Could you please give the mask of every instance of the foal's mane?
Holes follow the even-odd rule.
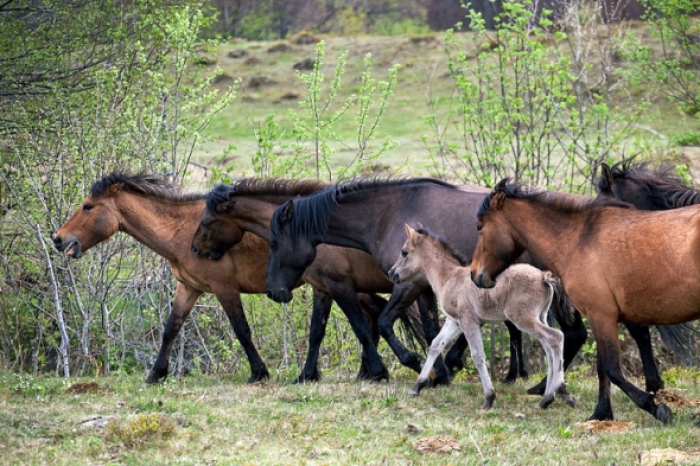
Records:
[[[389,179],[368,178],[355,180],[349,182],[328,187],[307,197],[294,199],[294,214],[289,225],[292,234],[313,237],[321,236],[326,232],[329,220],[334,207],[340,205],[351,196],[358,194],[366,194],[369,201],[374,199],[373,195],[379,190],[383,191],[397,188],[402,189],[418,187],[427,185],[445,187],[451,189],[457,189],[453,185],[437,179],[429,178],[411,178]],[[273,217],[270,224],[271,234],[276,235],[280,234],[282,208],[278,208]]]
[[[93,183],[90,193],[90,197],[100,197],[105,195],[109,192],[109,188],[115,184],[122,184],[118,191],[123,191],[142,196],[154,198],[161,200],[176,202],[186,202],[203,199],[205,198],[205,194],[197,193],[181,193],[181,187],[173,185],[167,180],[146,172],[141,172],[133,175],[122,172],[116,171],[104,176],[99,180]]]
[[[323,189],[328,186],[325,182],[318,180],[310,180],[306,179],[298,180],[279,179],[275,178],[270,179],[254,178],[244,178],[229,186],[221,184],[214,187],[207,196],[206,208],[210,213],[215,214],[217,205],[229,199],[229,193],[234,193],[237,195],[286,195],[291,197],[300,196],[306,196]]]
[[[533,200],[550,208],[566,213],[577,213],[587,211],[597,207],[607,206],[611,206],[623,208],[632,208],[631,204],[614,198],[608,199],[587,198],[583,196],[553,191],[548,191],[544,188],[525,185],[518,183],[509,183],[507,178],[499,182],[493,192],[486,196],[477,213],[477,219],[481,220],[486,213],[491,209],[491,201],[494,196],[499,193],[505,193],[506,197],[527,200]]]
[[[675,168],[670,165],[662,165],[654,170],[650,170],[647,163],[642,163],[635,165],[630,164],[632,160],[615,163],[611,168],[611,172],[614,179],[626,179],[633,180],[644,185],[649,192],[650,196],[659,209],[664,210],[672,209],[691,205],[700,204],[700,193],[689,187],[683,179],[674,173]]]
[[[459,265],[464,267],[471,262],[467,260],[461,254],[454,250],[451,244],[449,243],[442,237],[432,233],[431,231],[425,228],[420,228],[415,231],[420,234],[428,237],[437,241],[445,253],[451,257],[460,264]]]

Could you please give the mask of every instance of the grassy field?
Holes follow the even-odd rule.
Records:
[[[327,373],[321,384],[291,385],[288,378],[278,376],[268,382],[249,385],[242,380],[244,374],[171,378],[164,385],[146,386],[140,376],[117,376],[95,379],[28,378],[6,373],[0,373],[0,446],[3,464],[212,464],[284,465],[392,464],[607,465],[664,464],[646,460],[660,449],[676,449],[676,455],[698,451],[700,429],[695,427],[697,407],[674,407],[675,419],[672,426],[664,426],[637,408],[617,389],[612,390],[616,419],[635,424],[622,432],[587,432],[581,424],[593,410],[596,398],[595,376],[569,376],[569,390],[577,399],[577,408],[571,409],[558,400],[546,412],[536,409],[538,398],[522,395],[529,384],[523,380],[511,386],[497,384],[498,396],[493,410],[481,411],[482,394],[479,379],[461,372],[451,386],[425,390],[419,398],[408,398],[408,392],[415,378],[411,373],[398,371],[390,383],[370,384],[354,382],[349,373]],[[700,398],[699,372],[674,369],[663,374],[668,383],[688,399]],[[85,393],[73,393],[73,384],[98,383]],[[85,423],[98,419],[96,427]]]

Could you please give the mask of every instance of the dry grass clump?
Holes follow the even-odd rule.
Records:
[[[440,435],[436,435],[410,442],[420,453],[448,453],[454,451],[460,451],[460,446],[455,440],[449,437]]]
[[[578,432],[585,433],[619,432],[627,431],[636,427],[635,422],[603,421],[591,420],[589,421],[576,423],[575,427]]]
[[[655,397],[656,404],[664,403],[671,407],[687,406],[694,407],[700,406],[700,400],[691,400],[681,395],[678,390],[667,388],[659,390]]]
[[[146,414],[141,414],[130,420],[124,425],[115,420],[108,423],[106,433],[108,437],[115,438],[119,440],[128,447],[140,447],[146,444],[170,439],[175,434],[177,426],[173,420],[163,414],[157,413],[148,413]]]

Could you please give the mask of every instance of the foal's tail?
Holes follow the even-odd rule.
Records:
[[[424,352],[428,346],[424,331],[419,309],[417,301],[407,308],[405,312],[400,315],[399,319],[401,322],[404,332],[411,341],[414,350],[420,347]]]
[[[656,326],[662,340],[669,349],[680,359],[682,364],[688,366],[693,366],[698,365],[698,359],[694,354],[696,350],[695,343],[695,339],[700,333],[691,323],[683,323],[683,324],[663,326]]]
[[[570,325],[574,323],[576,309],[575,308],[569,299],[558,276],[549,271],[542,271],[543,279],[550,288],[550,292],[553,296],[552,300],[550,300],[550,307],[556,315],[555,317],[557,321],[564,322]]]

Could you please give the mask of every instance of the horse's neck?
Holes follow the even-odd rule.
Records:
[[[545,268],[550,270],[556,275],[561,276],[569,261],[567,251],[575,252],[585,223],[578,214],[542,209],[530,202],[521,200],[517,202],[510,202],[506,204],[506,208],[510,209],[510,223],[516,242],[535,257]]]
[[[335,205],[329,217],[328,225],[324,233],[317,241],[345,247],[359,249],[369,253],[377,260],[381,260],[381,252],[383,245],[383,235],[377,232],[377,229],[385,228],[390,222],[382,219],[387,211],[392,210],[391,204],[385,204],[375,199],[368,203],[363,203],[357,196],[351,199]],[[391,265],[395,259],[395,257],[385,258],[388,262],[384,265]],[[400,229],[403,233],[403,223]]]
[[[190,242],[204,206],[204,200],[178,203],[120,192],[116,204],[121,214],[119,230],[130,235],[140,242],[168,260],[176,260],[184,254],[190,254]]]
[[[442,303],[446,302],[448,293],[454,292],[452,284],[454,278],[463,273],[467,273],[468,269],[462,267],[458,264],[443,251],[433,250],[427,249],[424,253],[421,260],[422,270],[432,288]]]
[[[240,205],[235,206],[233,215],[236,219],[237,223],[242,230],[250,232],[264,239],[269,241],[270,236],[269,225],[275,209],[289,199],[288,197],[281,196],[269,198],[261,199],[250,197],[240,197]]]

